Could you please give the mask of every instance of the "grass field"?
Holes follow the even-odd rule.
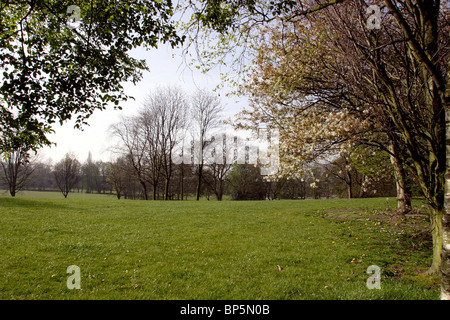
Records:
[[[341,200],[222,201],[144,201],[118,200],[110,196],[69,194],[68,200],[55,193],[26,193],[16,198],[0,197],[0,299],[291,299],[439,299],[439,278],[427,276],[424,272],[431,263],[431,241],[426,229],[426,218],[422,215],[395,217],[387,209],[394,206],[394,198],[388,204],[385,198]],[[66,268],[71,265],[79,266],[81,274],[81,289],[68,290]],[[366,271],[371,264],[381,268],[381,289],[369,290],[365,283],[370,276]]]

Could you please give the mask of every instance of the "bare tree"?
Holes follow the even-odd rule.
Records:
[[[112,185],[114,190],[115,190],[117,198],[118,199],[120,200],[123,195],[125,191],[125,181],[126,171],[124,170],[125,164],[125,160],[122,158],[118,158],[117,161],[110,163],[108,167],[107,168],[107,181]]]
[[[25,186],[28,180],[34,171],[34,167],[31,161],[29,152],[22,148],[20,148],[5,154],[3,161],[1,163],[3,173],[0,177],[9,188],[10,196],[15,197],[18,191],[22,190]]]
[[[185,128],[180,132],[181,136],[180,143],[177,147],[174,152],[175,157],[173,159],[177,165],[179,182],[178,181],[179,197],[177,197],[182,199],[180,200],[184,200],[185,190],[185,182],[186,174],[189,168],[190,168],[190,164],[186,157],[184,156],[188,154],[185,143],[188,129],[189,125],[189,119],[186,119]]]
[[[216,96],[206,90],[199,90],[192,96],[191,107],[191,117],[193,122],[192,127],[193,132],[192,133],[195,140],[198,141],[197,160],[197,174],[198,178],[197,183],[196,199],[199,200],[204,166],[204,161],[206,148],[211,142],[209,135],[210,135],[212,130],[218,127],[220,123],[220,113],[224,110]]]
[[[73,154],[67,153],[64,158],[57,163],[54,168],[54,174],[57,186],[60,190],[66,199],[69,193],[76,185],[80,180],[82,176],[81,169],[81,164]]]
[[[184,127],[186,116],[187,105],[184,93],[181,89],[174,87],[166,87],[164,88],[159,88],[147,96],[145,101],[137,116],[125,117],[118,123],[111,126],[110,130],[115,137],[119,138],[121,145],[117,151],[124,156],[128,156],[130,159],[135,172],[135,175],[142,187],[144,199],[148,200],[148,192],[147,183],[153,187],[153,200],[157,199],[158,188],[161,178],[164,178],[164,199],[170,199],[170,183],[173,173],[172,153],[180,138],[180,130]]]
[[[135,175],[142,187],[143,200],[148,200],[148,193],[146,181],[147,169],[145,162],[145,157],[147,145],[147,140],[143,138],[143,132],[139,122],[140,122],[138,117],[123,117],[120,122],[113,124],[110,129],[114,137],[119,138],[122,144],[118,151],[120,153],[124,156],[128,156],[133,166]]]
[[[123,197],[126,199],[136,199],[138,192],[135,192],[140,189],[140,184],[134,176],[134,168],[131,162],[130,157],[124,156],[117,159],[107,164],[106,169],[106,180],[112,187],[116,193],[116,195],[119,200]]]
[[[44,191],[48,189],[53,189],[56,187],[53,174],[53,165],[50,159],[42,161],[33,161],[33,173],[30,178],[30,180],[27,180],[26,187],[28,188],[35,189],[40,191]]]
[[[158,167],[164,178],[164,199],[168,200],[170,196],[170,183],[173,173],[173,165],[172,156],[176,146],[180,140],[180,132],[185,127],[187,107],[187,104],[184,92],[180,89],[176,87],[167,87],[157,89],[157,91],[149,95],[146,100],[142,111],[141,122],[145,128],[145,143],[147,147],[147,158],[153,170],[153,174],[152,181],[155,182]]]
[[[227,175],[232,168],[233,158],[233,150],[228,142],[227,136],[224,132],[222,135],[217,136],[210,140],[210,144],[208,150],[205,155],[205,163],[206,169],[203,174],[203,181],[209,189],[213,191],[218,201],[221,201],[226,190],[227,185],[226,180]],[[209,150],[211,151],[209,155]]]
[[[139,125],[141,129],[142,139],[144,139],[146,148],[144,151],[144,159],[147,170],[145,178],[147,182],[149,182],[152,187],[153,196],[153,200],[157,200],[158,186],[161,176],[161,153],[159,145],[159,130],[160,128],[157,124],[157,116],[149,110],[144,109],[141,113],[138,119]]]

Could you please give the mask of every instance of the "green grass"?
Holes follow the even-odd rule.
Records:
[[[420,216],[397,218],[385,211],[388,205],[384,199],[278,201],[168,201],[145,201],[117,200],[110,196],[94,195],[79,197],[39,197],[32,193],[15,198],[0,197],[0,299],[439,299],[438,279],[423,274],[431,262],[431,245],[429,237],[422,231],[427,222]],[[381,290],[369,290],[365,284],[369,276],[366,272],[369,265],[378,265],[381,269]],[[66,271],[69,265],[77,265],[81,271],[81,290],[68,290],[66,283],[69,276]]]

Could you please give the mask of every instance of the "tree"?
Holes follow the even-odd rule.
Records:
[[[124,165],[124,161],[122,157],[121,159],[117,159],[117,161],[110,164],[107,168],[107,180],[113,187],[116,193],[117,199],[120,200],[124,193],[125,185],[125,180],[126,174],[125,170],[123,170]]]
[[[437,272],[440,268],[442,241],[443,182],[443,140],[443,102],[442,98],[445,60],[445,48],[438,44],[447,42],[443,32],[439,32],[439,2],[435,2],[432,6],[417,6],[410,4],[410,8],[386,0],[386,5],[393,14],[384,19],[379,32],[366,28],[365,3],[362,1],[355,3],[348,2],[322,10],[319,17],[296,19],[290,18],[297,23],[293,28],[304,27],[292,35],[298,39],[315,25],[320,26],[322,32],[308,40],[318,40],[324,36],[323,43],[316,48],[330,48],[334,58],[319,60],[319,63],[309,63],[308,68],[302,68],[299,78],[303,83],[301,89],[296,85],[295,89],[303,99],[312,94],[331,107],[346,102],[346,108],[340,110],[336,128],[340,128],[339,134],[335,136],[344,141],[349,139],[343,130],[353,126],[341,122],[354,119],[378,126],[382,123],[381,119],[388,119],[393,129],[393,135],[400,139],[418,176],[422,190],[430,205],[430,218],[432,225],[434,244],[434,257],[430,272]],[[319,120],[319,124],[312,128],[317,130],[321,121],[329,126],[332,120],[323,113],[314,112],[309,119]],[[419,19],[411,20],[405,19],[408,11],[425,16],[427,21]],[[366,118],[355,118],[354,106],[360,107],[366,114]],[[313,100],[304,107],[310,109],[318,103]],[[363,86],[366,92],[362,92],[355,87],[356,83]],[[307,76],[317,73],[315,82]],[[269,91],[272,84],[263,78],[266,83]],[[381,116],[374,117],[372,122],[368,122],[372,114]],[[302,58],[296,55],[292,62],[296,62]],[[281,30],[290,29],[282,24]],[[330,80],[329,74],[333,76],[334,84]],[[293,115],[288,113],[283,118],[288,118]],[[324,146],[332,146],[336,143],[328,143]],[[301,119],[308,120],[303,113]],[[348,98],[358,97],[357,101]],[[296,131],[298,137],[302,131]],[[332,64],[336,60],[340,64]]]
[[[255,128],[267,123],[280,129],[280,149],[283,165],[277,176],[289,175],[293,176],[302,174],[304,163],[316,161],[347,150],[360,139],[369,135],[373,130],[373,123],[370,115],[360,115],[352,109],[354,102],[341,93],[345,90],[335,77],[330,79],[331,72],[327,70],[334,61],[333,52],[327,49],[327,39],[315,28],[300,23],[287,30],[283,25],[278,25],[262,30],[260,36],[256,38],[255,48],[257,54],[254,60],[254,67],[247,76],[247,81],[241,88],[241,92],[249,96],[250,108],[242,111],[237,120],[237,124]]]
[[[108,189],[110,193],[111,191],[112,193],[112,188],[111,184],[107,181],[107,169],[109,165],[109,163],[100,160],[95,162],[95,165],[98,171],[97,177],[95,181],[96,183],[96,189],[99,194],[103,192],[104,194]]]
[[[152,1],[148,0],[128,2],[111,0],[79,0],[76,5],[67,6],[67,2],[52,0],[35,0],[25,1],[13,0],[0,3],[0,65],[2,81],[0,88],[0,124],[2,133],[10,133],[16,137],[13,146],[0,139],[0,148],[2,152],[14,150],[23,145],[23,140],[33,138],[33,149],[50,144],[48,134],[52,132],[52,124],[76,117],[76,127],[81,127],[95,110],[103,110],[110,104],[120,109],[120,103],[130,98],[124,91],[122,85],[126,81],[138,82],[142,77],[142,71],[148,70],[145,61],[132,58],[129,51],[139,46],[150,48],[157,47],[159,42],[166,42],[175,46],[184,40],[177,35],[171,18],[173,11],[172,1]],[[27,135],[22,134],[26,130]]]
[[[159,88],[147,96],[142,107],[136,116],[123,117],[121,121],[110,127],[111,133],[121,141],[117,151],[124,156],[128,156],[135,171],[135,175],[142,187],[144,200],[148,200],[148,183],[153,186],[153,199],[157,200],[158,186],[161,178],[164,178],[164,199],[168,200],[170,196],[170,187],[174,169],[172,158],[175,149],[181,138],[181,130],[185,127],[187,108],[187,104],[184,94],[181,89],[172,87]]]
[[[266,190],[263,177],[260,173],[260,167],[255,165],[247,164],[235,164],[230,172],[227,180],[230,184],[231,188],[232,200],[264,200],[266,196]]]
[[[120,139],[121,144],[118,148],[118,152],[124,157],[128,158],[134,170],[134,176],[136,177],[142,188],[143,200],[148,200],[148,194],[146,178],[147,178],[147,167],[145,161],[146,151],[148,141],[143,138],[138,117],[122,117],[121,121],[110,126],[110,130],[113,136]]]
[[[82,166],[83,178],[87,193],[91,193],[95,190],[99,191],[98,190],[98,187],[100,183],[100,172],[98,167],[96,163],[92,161],[92,156],[91,152],[89,152],[88,157],[84,165]]]
[[[112,162],[107,165],[106,170],[106,180],[113,188],[116,193],[116,195],[119,200],[123,197],[126,199],[136,199],[137,190],[139,190],[139,184],[134,177],[134,169],[132,165],[130,159],[126,157],[121,157]]]
[[[350,66],[344,74],[350,73],[357,78],[370,83],[377,102],[383,102],[376,107],[384,107],[387,117],[395,128],[394,132],[404,145],[418,178],[422,191],[430,206],[430,217],[433,233],[433,262],[429,272],[442,272],[442,297],[449,298],[448,273],[441,270],[442,255],[446,257],[448,266],[448,238],[443,237],[443,220],[448,221],[444,207],[445,137],[445,108],[449,102],[445,100],[446,82],[448,63],[448,6],[438,1],[401,1],[383,0],[385,10],[375,17],[381,30],[368,27],[366,11],[368,4],[364,1],[344,1],[312,2],[274,1],[266,6],[255,1],[216,1],[205,4],[196,16],[197,20],[223,34],[230,30],[250,30],[248,21],[254,21],[260,18],[259,22],[274,22],[274,13],[278,11],[280,20],[291,21],[299,24],[299,19],[312,12],[326,13],[320,18],[326,18],[328,26],[324,31],[331,36],[331,42],[344,59],[342,66]],[[240,17],[246,17],[243,24]]]
[[[28,151],[20,148],[18,149],[4,154],[4,158],[1,160],[2,172],[1,178],[8,187],[11,196],[15,197],[17,193],[25,187],[30,178],[34,171],[34,163],[31,162],[30,155]]]
[[[188,169],[190,168],[189,161],[185,161],[185,152],[188,150],[185,150],[185,140],[188,124],[181,133],[182,136],[180,140],[180,144],[179,144],[174,152],[174,161],[176,165],[178,177],[178,198],[181,198],[181,200],[184,200],[185,192],[185,187],[186,173],[189,173]]]
[[[146,115],[147,126],[146,133],[146,144],[151,152],[148,158],[154,169],[159,168],[161,173],[164,178],[164,200],[168,200],[170,195],[170,184],[173,173],[173,159],[175,148],[180,142],[180,138],[181,131],[185,128],[187,111],[187,103],[184,92],[180,88],[172,87],[167,87],[163,88],[159,88],[153,93],[149,95],[145,101],[142,115]],[[151,134],[152,130],[154,134]]]
[[[420,27],[424,27],[421,35],[414,34],[404,17],[391,1],[385,1],[389,9],[394,11],[394,16],[408,39],[408,44],[424,73],[426,83],[430,85],[431,97],[427,98],[432,101],[432,103],[438,125],[436,131],[441,140],[445,140],[446,131],[448,131],[448,126],[446,129],[445,115],[450,105],[449,93],[449,88],[446,89],[445,85],[449,75],[449,70],[445,73],[445,68],[448,68],[448,61],[443,60],[441,57],[449,57],[444,52],[440,51],[438,44],[438,36],[443,34],[448,36],[449,32],[448,27],[448,22],[445,29],[439,31],[438,24],[440,5],[440,1],[435,1],[430,8],[424,7],[425,3],[421,1],[420,13],[426,14],[426,18]],[[441,255],[436,258],[437,252],[433,260],[440,260],[438,266],[441,273],[441,298],[450,300],[450,236],[450,210],[448,206],[445,206],[444,193],[443,189],[445,184],[443,176],[446,170],[445,161],[445,143],[438,143],[439,150],[436,156],[438,164],[433,163],[431,167],[432,170],[437,167],[437,178],[438,182],[433,186],[438,189],[434,208],[437,213],[433,217],[435,220],[434,226],[437,230],[437,235],[442,237],[441,241],[433,239],[434,247],[441,246]],[[449,18],[448,3],[447,5],[445,14],[446,22]],[[425,35],[425,43],[420,41]],[[442,235],[439,233],[442,229]],[[418,173],[421,173],[419,168]],[[438,229],[442,226],[441,230]]]
[[[450,152],[447,152],[446,157],[446,171],[445,178],[446,176],[445,187],[445,213],[443,216],[443,238],[442,261],[441,271],[442,275],[441,280],[441,298],[446,300],[450,300],[450,228]],[[450,146],[450,119],[448,116],[450,113],[449,105],[450,107],[450,81],[447,80],[446,101],[446,112],[447,116],[446,123],[446,147]],[[447,78],[450,79],[450,69],[447,74]]]
[[[269,180],[265,181],[266,189],[266,198],[270,200],[279,199],[284,187],[285,187],[286,183],[289,180],[286,178],[281,178],[283,179]]]
[[[2,157],[1,162],[3,174],[1,178],[8,186],[11,196],[15,196],[17,192],[24,188],[34,170],[34,164],[36,157],[33,160],[31,155],[37,143],[36,137],[23,125],[19,124],[14,128],[10,130],[3,130],[8,119],[2,118],[0,115],[0,129],[1,133],[0,142],[0,154]]]
[[[397,190],[396,194],[398,198],[397,204],[398,208],[397,213],[403,214],[406,213],[400,210],[405,206],[408,213],[410,210],[412,193],[409,185],[406,180],[406,169],[402,166],[405,184],[402,188],[398,182],[399,179],[392,178],[396,171],[394,170],[391,162],[392,158],[388,153],[375,147],[362,144],[351,149],[350,160],[350,165],[354,167],[357,172],[363,177],[360,187],[360,196],[392,196],[392,190]],[[394,181],[396,189],[393,189]],[[405,189],[400,192],[399,188]]]
[[[211,153],[205,152],[204,163],[206,169],[203,173],[203,181],[210,190],[215,194],[218,201],[221,201],[226,190],[227,186],[226,182],[227,176],[233,165],[232,150],[229,143],[226,142],[230,140],[225,133],[220,136],[214,137],[211,141],[208,150],[211,150]]]
[[[160,127],[158,125],[157,115],[145,106],[138,119],[142,134],[142,137],[145,141],[146,150],[144,150],[144,159],[148,169],[146,173],[146,179],[152,187],[153,193],[153,200],[157,200],[158,188],[161,178],[161,171],[162,161],[161,150],[159,142]]]
[[[241,89],[243,93],[249,95],[250,109],[243,110],[238,118],[237,126],[242,120],[256,128],[265,122],[278,127],[282,133],[281,148],[284,165],[278,176],[302,174],[304,162],[312,162],[350,152],[353,147],[362,144],[378,148],[390,154],[396,169],[398,184],[404,187],[399,188],[398,211],[403,214],[408,212],[411,206],[409,198],[405,196],[407,189],[405,185],[405,175],[400,155],[403,151],[396,132],[394,132],[390,120],[381,112],[372,112],[367,102],[373,99],[373,95],[368,95],[370,85],[364,83],[363,79],[351,80],[347,79],[348,67],[335,54],[334,44],[324,31],[321,22],[314,21],[310,24],[300,23],[293,26],[281,24],[262,29],[255,45],[256,55],[254,66]],[[349,177],[341,176],[343,182],[354,183]]]
[[[74,155],[67,153],[64,158],[55,164],[54,171],[54,175],[56,184],[66,199],[69,193],[76,185],[80,180],[82,176],[81,171],[81,163],[76,159]]]
[[[196,151],[197,171],[198,180],[197,181],[197,185],[196,200],[199,200],[204,167],[205,153],[207,148],[211,143],[211,131],[219,126],[220,112],[222,112],[223,108],[216,96],[205,90],[198,90],[192,97],[191,108],[191,112],[193,131],[192,133],[194,138],[198,143],[198,147]]]
[[[342,32],[343,35],[353,31],[352,37],[341,37],[339,50],[343,56],[355,58],[360,56],[359,63],[348,64],[352,67],[357,66],[352,73],[366,74],[364,81],[372,86],[371,92],[382,102],[383,109],[401,138],[418,178],[422,191],[430,206],[430,219],[433,237],[433,261],[429,271],[434,273],[440,270],[443,241],[442,234],[442,221],[444,206],[445,136],[445,123],[444,100],[446,68],[448,64],[445,45],[449,41],[447,32],[443,32],[443,17],[440,13],[440,1],[409,3],[405,5],[386,0],[384,2],[388,11],[379,31],[373,31],[361,28],[357,30],[355,26],[361,19],[362,15],[352,17],[350,13],[361,9],[350,5],[340,7],[339,13],[334,7],[329,14],[329,31]],[[367,73],[361,66],[363,62],[371,66]],[[417,19],[410,19],[411,12]],[[341,14],[344,9],[347,14]]]
[[[362,183],[362,178],[360,174],[355,167],[351,165],[350,153],[342,152],[338,158],[333,160],[330,164],[331,167],[335,167],[333,169],[329,169],[326,165],[325,169],[332,175],[344,182],[346,186],[347,192],[347,196],[349,199],[358,197],[358,195],[355,195],[356,184]]]
[[[33,173],[30,178],[27,184],[26,184],[28,188],[31,188],[36,190],[43,191],[50,189],[55,189],[56,187],[54,179],[53,170],[53,165],[50,160],[44,161],[34,161],[34,168]]]

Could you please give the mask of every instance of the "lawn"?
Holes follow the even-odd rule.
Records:
[[[14,198],[0,197],[0,299],[264,299],[439,299],[439,278],[427,276],[424,272],[431,263],[431,239],[426,231],[426,216],[418,214],[404,217],[395,217],[388,209],[394,205],[394,198],[388,204],[385,198],[356,199],[254,201],[144,201],[118,200],[110,196],[103,196],[69,197],[30,194]],[[80,267],[81,289],[67,289],[67,268],[72,265]],[[381,271],[381,289],[368,289],[366,282],[371,275],[366,270],[371,265],[379,266]]]

